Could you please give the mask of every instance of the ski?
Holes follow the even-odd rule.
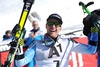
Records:
[[[82,7],[84,14],[85,12],[89,15],[91,15],[91,13],[87,7],[95,3],[91,1],[92,2],[90,2],[86,4],[82,3],[84,2],[79,2],[79,6],[83,6]],[[100,23],[99,19],[98,21],[94,20],[92,21],[95,21],[91,23],[95,24],[93,25],[99,27],[100,25],[99,21]]]
[[[3,67],[12,67],[12,64],[14,60],[16,52],[17,52],[18,48],[21,44],[20,45],[20,41],[24,38],[25,34],[26,31],[24,27],[29,13],[33,3],[34,3],[34,0],[24,0],[24,4],[20,18],[19,23],[14,27],[12,31],[13,36],[12,43],[13,41],[16,42],[16,46],[17,45],[15,49],[13,49],[13,52],[11,48],[10,49],[7,59],[4,64]]]
[[[89,14],[87,15],[91,15],[91,13],[88,9],[87,7],[93,4],[94,4],[94,2],[90,2],[86,4],[82,3],[84,2],[79,2],[79,6],[82,6],[83,12]]]

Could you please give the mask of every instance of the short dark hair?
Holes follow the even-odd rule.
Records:
[[[6,34],[11,33],[11,32],[12,31],[8,30],[4,33]]]

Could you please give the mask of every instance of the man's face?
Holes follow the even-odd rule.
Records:
[[[7,34],[8,38],[9,37],[13,35],[10,33]]]
[[[35,21],[32,23],[32,27],[36,30],[38,29],[38,23],[39,22]]]
[[[61,25],[57,19],[50,19],[49,21],[48,19],[46,26],[47,32],[51,37],[56,38],[57,37],[59,32],[60,32],[61,28]]]

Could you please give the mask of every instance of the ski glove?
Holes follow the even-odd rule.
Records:
[[[89,43],[90,45],[97,46],[98,44],[98,27],[94,26],[93,28],[92,26],[90,31],[92,32],[88,34]]]
[[[84,27],[83,30],[83,34],[87,36],[88,36],[89,33],[91,33],[91,27],[93,27],[97,26],[97,23],[100,17],[94,12],[92,13],[90,14],[92,15],[87,15],[83,20]]]
[[[23,46],[20,45],[18,48],[17,52],[15,56],[15,59],[18,60],[24,58],[23,50]],[[11,49],[10,47],[10,52],[13,54],[15,51],[17,46],[17,42],[13,41],[11,43],[10,41]]]

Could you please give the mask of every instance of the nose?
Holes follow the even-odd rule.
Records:
[[[52,27],[56,27],[57,26],[53,24]]]

